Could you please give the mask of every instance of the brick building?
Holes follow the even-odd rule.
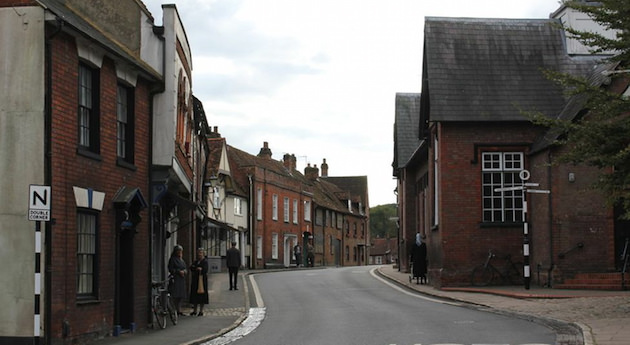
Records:
[[[195,109],[190,85],[192,63],[182,24],[174,6],[164,6],[164,26],[154,26],[153,18],[141,2],[133,0],[111,2],[42,0],[42,1],[0,1],[1,53],[0,62],[5,66],[0,86],[0,152],[3,180],[0,183],[4,194],[0,201],[0,222],[3,242],[13,243],[2,253],[3,259],[13,262],[2,273],[19,278],[7,285],[1,299],[13,312],[0,316],[0,343],[32,344],[34,336],[52,344],[84,343],[95,338],[148,327],[152,321],[150,283],[156,277],[164,277],[165,246],[170,246],[166,230],[174,230],[173,219],[162,222],[162,215],[173,213],[172,210],[191,224],[181,222],[169,241],[180,239],[187,248],[194,248],[195,217],[205,217],[197,205],[202,196],[199,185],[205,170],[205,115]],[[27,221],[29,184],[50,186],[50,221],[43,222],[41,275],[35,277],[27,267],[34,267],[35,222]],[[41,286],[40,303],[34,303],[35,286]],[[164,139],[172,137],[171,146],[164,150]],[[179,75],[175,80],[164,80],[163,75]],[[171,181],[170,185],[159,179],[166,176]],[[168,203],[170,213],[161,208]],[[164,61],[178,61],[171,66]],[[176,102],[170,96],[178,95]]]
[[[330,177],[320,176],[317,167],[307,166],[304,175],[296,170],[296,159],[294,155],[285,154],[282,161],[272,159],[272,152],[266,141],[257,156],[255,156],[228,145],[227,150],[232,172],[232,180],[242,190],[249,190],[250,224],[248,231],[248,247],[243,247],[250,258],[249,267],[254,268],[289,267],[297,264],[292,250],[297,243],[303,247],[303,266],[308,255],[308,243],[312,245],[315,266],[330,265],[365,265],[367,261],[366,247],[369,243],[368,222],[367,177],[349,178],[361,187],[357,189],[343,188],[343,181],[336,183],[329,181]]]
[[[430,283],[436,286],[469,285],[473,268],[483,262],[490,249],[497,254],[495,265],[505,266],[504,256],[509,255],[517,261],[525,259],[523,212],[525,194],[521,191],[498,191],[494,189],[523,186],[520,171],[527,170],[531,173],[529,182],[541,183],[537,188],[551,190],[551,194],[527,194],[529,225],[529,255],[532,284],[556,286],[583,272],[609,272],[614,270],[620,234],[616,234],[613,210],[605,205],[602,194],[588,188],[599,171],[592,168],[548,165],[559,149],[551,146],[545,129],[534,126],[523,111],[536,111],[551,117],[573,118],[581,109],[563,96],[562,90],[543,75],[543,69],[586,76],[601,74],[601,70],[592,71],[599,57],[589,56],[573,57],[576,52],[567,50],[564,33],[555,25],[557,19],[499,19],[427,18],[425,23],[422,94],[397,94],[396,112],[394,174],[398,180],[399,223],[401,230],[401,268],[407,269],[408,249],[417,231],[427,236]],[[564,6],[556,15],[560,17],[566,14]],[[412,129],[403,127],[418,124]]]

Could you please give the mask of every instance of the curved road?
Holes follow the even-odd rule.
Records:
[[[257,345],[262,344],[304,344],[373,344],[378,345],[409,344],[508,344],[512,345],[529,344],[554,344],[556,336],[552,330],[530,321],[484,311],[458,304],[427,297],[397,286],[376,275],[374,266],[364,266],[310,270],[297,270],[258,274],[253,276],[264,301],[264,308],[253,308],[262,312],[257,322],[222,338],[207,344]]]

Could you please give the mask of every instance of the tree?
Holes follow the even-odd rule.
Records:
[[[583,104],[581,112],[575,117],[570,119],[548,118],[541,114],[534,115],[533,122],[552,128],[559,139],[555,142],[568,148],[558,162],[590,165],[601,169],[600,179],[594,185],[606,194],[609,204],[623,207],[623,217],[630,220],[630,101],[628,96],[622,94],[630,79],[630,29],[630,0],[602,0],[595,4],[584,1],[566,1],[562,2],[569,7],[588,14],[595,22],[616,33],[615,38],[608,38],[598,33],[576,30],[566,27],[569,37],[576,39],[589,48],[593,53],[614,52],[612,56],[603,60],[599,75],[595,75],[587,78],[556,72],[547,72],[548,77],[557,82],[573,100]],[[625,85],[620,91],[609,86],[620,84]]]
[[[371,238],[397,238],[397,226],[395,221],[391,220],[393,217],[397,217],[397,209],[396,204],[388,204],[386,205],[381,205],[371,208],[370,209],[370,234]]]

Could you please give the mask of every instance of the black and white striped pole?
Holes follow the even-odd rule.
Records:
[[[33,344],[38,345],[40,338],[40,328],[41,316],[40,312],[41,278],[41,222],[37,220],[35,230],[35,264],[34,297],[34,340]]]
[[[521,186],[497,188],[493,191],[497,192],[514,191],[521,190],[523,193],[523,207],[522,211],[523,231],[523,246],[524,264],[523,271],[524,285],[525,289],[530,289],[531,276],[530,261],[529,234],[528,224],[527,220],[528,206],[526,197],[527,193],[539,193],[550,194],[549,190],[530,189],[527,187],[538,187],[539,183],[532,183],[526,182],[530,177],[530,172],[527,170],[521,170],[519,173],[519,177],[523,183]]]
[[[41,250],[42,246],[41,225],[41,221],[50,221],[51,191],[51,186],[33,185],[29,185],[29,208],[28,217],[29,221],[36,221],[35,226],[35,259],[34,290],[34,317],[33,340],[33,345],[39,345],[41,333],[40,329],[41,323],[40,305],[41,287]]]

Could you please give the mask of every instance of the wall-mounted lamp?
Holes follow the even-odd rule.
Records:
[[[568,174],[568,181],[571,183],[575,182],[576,176],[575,178],[575,173],[572,173],[572,172]]]

